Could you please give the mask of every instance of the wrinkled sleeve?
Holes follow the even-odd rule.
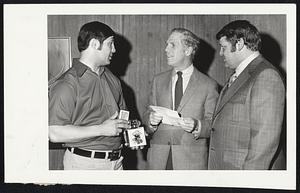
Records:
[[[64,82],[59,82],[49,89],[49,125],[63,125],[72,124],[72,114],[74,110],[75,106],[75,102],[76,94],[74,88],[70,83]]]

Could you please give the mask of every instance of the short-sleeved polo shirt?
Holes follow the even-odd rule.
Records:
[[[117,111],[121,109],[126,109],[126,107],[122,92],[120,81],[105,67],[101,67],[99,75],[78,60],[74,60],[71,68],[66,72],[53,84],[49,87],[49,125],[69,125],[84,126],[97,125],[102,123],[110,117]],[[121,144],[121,137],[98,136],[90,138],[82,139],[77,142],[68,143],[64,144],[69,147],[79,147],[94,150],[110,150],[119,148]]]

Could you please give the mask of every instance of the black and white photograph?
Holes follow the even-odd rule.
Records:
[[[227,187],[289,189],[296,188],[296,53],[296,7],[292,4],[273,4],[271,9],[268,5],[214,4],[93,4],[85,5],[73,4],[57,5],[41,5],[29,6],[23,5],[4,5],[4,59],[5,101],[5,182],[21,183],[151,185]],[[20,57],[13,55],[14,48],[8,42],[17,32],[17,28],[8,25],[17,20],[21,26],[29,25],[24,32],[29,37],[23,39],[18,49],[24,50]],[[23,148],[22,159],[14,157],[21,143]]]

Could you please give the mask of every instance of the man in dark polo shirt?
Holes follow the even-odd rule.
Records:
[[[53,142],[63,142],[67,148],[64,157],[64,170],[72,169],[95,170],[122,170],[121,137],[122,128],[130,128],[128,121],[117,119],[119,110],[126,109],[120,82],[105,66],[111,63],[112,54],[116,52],[114,44],[114,32],[110,27],[102,23],[94,21],[86,24],[81,27],[78,38],[78,48],[81,54],[79,60],[74,60],[72,67],[59,78],[49,89],[49,139]]]

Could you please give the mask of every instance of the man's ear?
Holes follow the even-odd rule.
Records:
[[[236,49],[239,51],[241,51],[244,47],[245,46],[243,38],[241,38],[237,41],[236,45]]]
[[[187,47],[185,50],[185,54],[186,56],[190,56],[191,55],[193,50],[192,47]]]
[[[94,38],[92,38],[89,43],[89,47],[96,49],[100,49],[101,45],[99,41],[100,40],[98,40]]]

